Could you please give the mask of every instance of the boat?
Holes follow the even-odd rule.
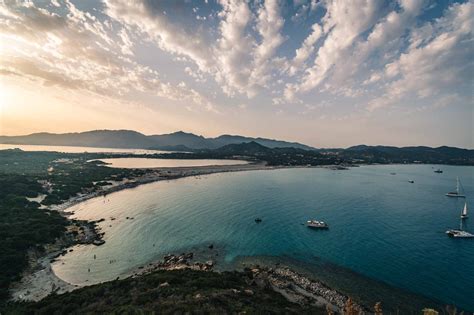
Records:
[[[471,233],[464,230],[463,229],[463,215],[465,214],[467,218],[467,204],[466,202],[461,215],[460,225],[459,229],[451,229],[446,231],[446,233],[449,237],[458,238],[474,238],[474,234]]]
[[[262,219],[260,218],[256,218],[255,221],[257,223],[261,223],[262,221]]]
[[[397,174],[393,172],[391,173],[389,174],[391,175],[395,175]]]
[[[437,173],[442,173],[444,172],[440,169],[438,169],[433,172]]]
[[[466,231],[453,229],[454,230],[450,230],[446,231],[446,234],[448,234],[448,236],[456,238],[474,238],[474,234],[472,234]]]
[[[468,210],[467,203],[466,201],[461,215],[461,219],[467,219],[468,217]]]
[[[414,183],[414,180],[410,180],[407,182],[411,183]]]
[[[328,229],[329,227],[326,223],[322,221],[312,220],[308,220],[306,225],[307,225],[308,228],[317,229]]]
[[[460,191],[461,184],[460,183],[459,177],[457,177],[456,183],[456,191],[452,192],[450,192],[446,193],[446,196],[450,197],[454,197],[465,198],[465,194],[464,196]]]

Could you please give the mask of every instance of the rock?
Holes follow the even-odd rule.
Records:
[[[243,291],[248,295],[253,296],[254,294],[253,290],[247,289]]]
[[[211,243],[208,247],[209,249],[213,249],[214,247],[213,243],[212,245]]]
[[[158,286],[161,287],[167,287],[171,285],[167,282],[163,282],[165,283],[162,283]]]

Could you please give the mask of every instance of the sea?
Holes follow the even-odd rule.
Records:
[[[93,220],[106,219],[99,224],[106,242],[103,246],[79,245],[53,263],[53,270],[62,279],[73,284],[82,285],[97,283],[123,277],[139,267],[160,259],[167,253],[195,252],[204,255],[212,256],[221,270],[239,268],[249,263],[274,264],[286,264],[306,273],[355,298],[369,304],[379,301],[387,308],[394,310],[408,305],[419,311],[424,306],[453,304],[466,311],[474,311],[474,239],[454,239],[447,236],[445,230],[460,226],[460,215],[465,202],[474,207],[474,167],[427,165],[370,165],[351,168],[347,170],[333,170],[322,168],[297,168],[214,174],[152,183],[91,199],[73,206],[66,210],[74,212],[73,218]],[[329,229],[325,231],[311,230],[304,225],[309,218],[328,222]],[[467,198],[451,198],[444,195],[455,189],[457,176]],[[463,228],[474,233],[474,213],[464,222]],[[444,171],[440,174],[433,172],[439,168]],[[256,223],[255,218],[262,218],[262,223]]]

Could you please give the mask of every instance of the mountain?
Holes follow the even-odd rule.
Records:
[[[415,160],[418,161],[422,161],[425,163],[437,163],[449,161],[449,164],[461,164],[467,162],[471,165],[474,161],[474,150],[465,149],[445,146],[434,148],[423,146],[400,147],[386,146],[376,146],[358,145],[340,151],[341,156],[345,157],[349,157],[380,162],[390,161],[393,162],[406,162]]]
[[[174,133],[168,134],[147,136],[155,143],[155,147],[163,149],[164,147],[171,146],[183,146],[190,149],[207,149],[211,148],[209,143],[209,139],[191,133],[187,133],[182,131],[179,131]]]
[[[153,140],[142,134],[134,131],[126,130],[94,130],[96,131],[91,131],[76,133],[52,134],[54,133],[36,133],[24,136],[0,136],[0,143],[11,144],[47,145],[60,146],[100,147],[119,148],[147,148],[155,144]]]
[[[59,134],[47,133],[38,133],[22,136],[0,136],[0,143],[10,144],[51,145],[122,148],[151,149],[168,149],[186,151],[190,149],[194,150],[199,149],[214,149],[231,144],[237,144],[247,142],[255,142],[261,145],[271,148],[277,148],[290,147],[308,150],[315,149],[299,143],[271,139],[247,137],[232,135],[224,135],[214,138],[207,138],[190,133],[180,131],[174,133],[159,135],[152,135],[148,136],[135,131],[127,130],[96,130],[87,132]]]
[[[360,145],[347,148],[346,151],[350,151],[362,153],[374,153],[392,155],[414,154],[427,155],[441,155],[445,157],[451,157],[462,156],[462,155],[474,157],[474,150],[465,149],[453,147],[443,146],[435,148],[423,146],[396,147],[392,146],[375,146]]]
[[[302,149],[307,150],[314,150],[314,148],[306,145],[295,142],[289,142],[271,139],[260,138],[260,137],[256,138],[246,137],[235,135],[223,135],[216,138],[210,139],[214,144],[216,148],[221,147],[228,144],[235,144],[251,142],[255,142],[263,146],[270,148],[280,148],[289,147]]]
[[[235,155],[257,155],[271,151],[271,149],[258,143],[254,141],[247,142],[236,144],[229,144],[214,150],[217,152],[222,154]]]

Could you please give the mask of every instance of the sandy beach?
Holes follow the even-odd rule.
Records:
[[[68,218],[72,213],[67,210],[74,205],[92,198],[145,184],[163,180],[169,180],[192,176],[199,176],[217,173],[281,169],[289,167],[270,167],[262,163],[252,163],[251,164],[195,167],[160,168],[153,169],[142,176],[113,182],[99,191],[78,195],[58,205],[54,205],[49,208],[56,211]],[[81,287],[66,282],[57,277],[51,267],[51,261],[72,245],[64,244],[56,244],[48,249],[45,256],[31,257],[30,266],[24,273],[22,279],[11,287],[12,300],[35,301],[41,300],[53,292],[61,294]],[[272,273],[273,277],[267,277],[274,289],[293,301],[310,300],[314,297],[314,303],[328,305],[333,309],[337,309],[345,298],[338,295],[338,304],[312,292],[307,292],[302,289],[289,291],[281,286],[281,277],[274,278],[278,274]],[[171,270],[183,268],[189,268],[197,270],[212,270],[212,266],[208,266],[210,262],[197,262],[193,265],[174,261],[165,265],[160,261],[130,272],[128,276],[137,276],[154,270],[161,269]],[[305,277],[304,283],[313,283]],[[95,246],[91,244],[87,246]]]
[[[24,273],[21,281],[14,283],[11,288],[11,299],[15,301],[38,301],[44,298],[54,292],[59,294],[71,291],[79,287],[68,283],[58,278],[52,270],[50,261],[62,252],[62,250],[57,250],[37,259]]]
[[[65,240],[60,240],[55,244],[47,246],[45,255],[41,255],[30,253],[29,258],[30,266],[23,274],[21,280],[13,284],[10,289],[12,300],[19,301],[38,301],[44,298],[53,292],[60,293],[71,291],[80,287],[66,282],[57,277],[51,267],[51,260],[58,256],[73,244],[66,244]],[[49,207],[52,210],[57,211],[67,218],[72,214],[66,210],[74,205],[92,198],[149,183],[162,180],[170,180],[184,177],[205,175],[214,173],[233,172],[260,170],[270,170],[282,167],[269,167],[262,163],[249,163],[251,164],[195,167],[163,168],[156,168],[142,176],[134,178],[129,178],[122,181],[111,181],[111,185],[107,186],[100,190],[85,194],[80,194],[60,204]],[[88,246],[95,246],[91,244]]]

